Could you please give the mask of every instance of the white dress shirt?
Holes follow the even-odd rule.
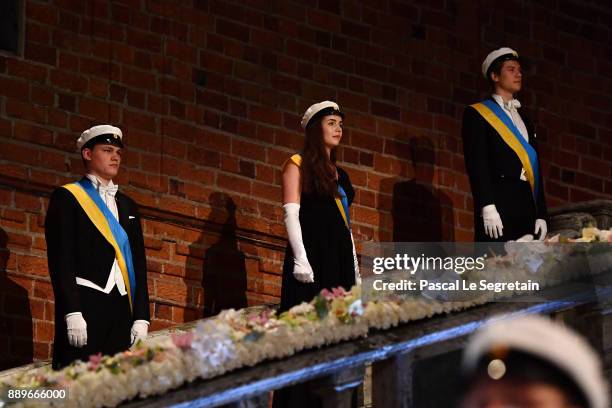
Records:
[[[516,110],[521,107],[520,102],[516,99],[512,99],[509,101],[505,102],[501,95],[493,94],[492,97],[501,107],[508,115],[511,119],[513,123],[525,140],[529,143],[529,135],[525,125],[522,119]],[[526,173],[523,167],[520,176],[520,180],[527,181]]]
[[[78,285],[85,286],[109,294],[116,285],[119,292],[122,296],[128,295],[125,284],[117,259],[115,258],[108,277],[105,287],[103,288],[92,282],[84,278],[76,277],[76,282]],[[97,177],[91,174],[87,174],[86,177],[90,180],[102,199],[105,203],[117,221],[119,220],[118,214],[118,210],[115,197],[118,187],[111,180],[107,186],[105,186],[99,181]]]
[[[125,285],[117,259],[115,258],[108,277],[107,282],[104,288],[84,278],[76,277],[76,284],[84,286],[109,294],[116,285],[121,296],[127,295],[127,291]],[[115,199],[115,195],[119,187],[111,181],[107,186],[102,185],[96,176],[87,173],[86,177],[90,180],[102,199],[105,203],[117,221],[119,220],[117,204]],[[148,328],[149,322],[145,320],[134,320],[133,328],[137,322],[144,322]],[[72,315],[81,314],[81,312],[73,312],[66,315],[65,319]]]

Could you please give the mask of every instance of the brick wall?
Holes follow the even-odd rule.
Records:
[[[51,188],[80,176],[83,167],[73,145],[80,131],[92,125],[109,122],[122,127],[128,147],[118,184],[143,207],[153,330],[189,320],[224,307],[277,301],[285,236],[280,207],[280,164],[302,145],[298,119],[309,104],[324,99],[336,99],[347,113],[345,137],[339,157],[358,191],[352,212],[357,240],[420,239],[471,240],[472,205],[459,136],[463,107],[485,95],[486,87],[479,72],[481,60],[492,49],[502,45],[515,46],[528,61],[522,102],[537,125],[549,206],[598,198],[612,198],[612,103],[612,7],[600,2],[554,0],[540,1],[356,1],[322,0],[311,2],[281,1],[25,0],[24,55],[0,54],[0,259],[1,307],[0,351],[20,357],[4,365],[49,357],[53,328],[53,296],[47,273],[43,224]]]

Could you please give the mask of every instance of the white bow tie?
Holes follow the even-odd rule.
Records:
[[[101,194],[108,194],[112,196],[113,197],[115,197],[115,195],[118,190],[118,185],[112,184],[114,185],[109,185],[105,186],[101,185],[98,186],[98,192]]]
[[[508,101],[504,101],[503,104],[506,109],[510,111],[515,111],[519,108],[521,107],[521,103],[516,99],[512,99]]]

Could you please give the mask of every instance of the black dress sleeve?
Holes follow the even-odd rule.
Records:
[[[539,171],[539,176],[537,181],[538,185],[538,195],[535,199],[536,207],[536,218],[548,221],[548,216],[546,203],[545,199],[543,177],[543,170],[540,158],[540,153],[538,147],[538,141],[536,137],[535,127],[529,118],[521,114],[521,116],[528,130],[530,143],[536,152]]]
[[[548,216],[546,203],[545,199],[543,177],[543,169],[541,164],[539,152],[537,147],[537,143],[534,139],[532,145],[536,151],[539,171],[539,177],[537,181],[538,185],[538,195],[536,198],[536,203],[537,207],[536,212],[538,219],[543,219],[548,221]]]
[[[474,108],[467,106],[464,112],[462,124],[462,134],[465,164],[468,173],[474,201],[474,207],[479,210],[485,206],[490,204],[494,204],[494,200],[487,144],[487,131],[486,124]]]
[[[351,205],[354,199],[355,193],[354,189],[350,180],[348,173],[339,167],[337,167],[338,173],[338,182],[343,188],[347,196],[349,206]]]
[[[62,315],[74,312],[82,311],[79,294],[76,283],[77,261],[76,252],[78,248],[77,219],[78,203],[69,191],[60,187],[52,192],[45,222],[45,235],[47,247],[48,266],[54,292],[56,304]]]
[[[128,219],[129,227],[129,237],[136,283],[136,288],[133,303],[133,319],[150,321],[149,296],[148,291],[146,258],[144,246],[144,240],[141,223],[141,220],[137,204],[127,196],[122,195],[122,199],[129,208],[129,215],[135,218]]]

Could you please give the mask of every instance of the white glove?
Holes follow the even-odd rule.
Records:
[[[494,204],[490,204],[482,208],[482,215],[484,223],[484,228],[486,235],[492,238],[496,239],[503,236],[503,226],[501,218]]]
[[[548,231],[547,230],[547,224],[545,220],[541,219],[537,219],[535,222],[535,228],[534,232],[536,235],[540,234],[538,240],[543,242],[546,237]]]
[[[87,344],[87,326],[86,322],[83,317],[81,312],[73,312],[75,313],[70,313],[65,316],[65,319],[67,327],[67,335],[69,344],[75,347],[81,348]]]
[[[294,203],[288,203],[283,205],[285,213],[284,220],[287,231],[289,242],[293,251],[294,257],[294,267],[293,274],[296,279],[301,282],[308,283],[314,282],[314,273],[311,266],[308,261],[305,248],[303,243],[301,227],[299,219],[299,214],[300,204]]]
[[[133,344],[140,339],[144,340],[146,338],[148,331],[148,327],[149,325],[147,321],[143,320],[136,320],[133,324],[131,330],[131,344]]]

